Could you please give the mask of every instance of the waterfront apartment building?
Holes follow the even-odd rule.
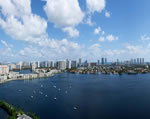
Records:
[[[16,64],[16,68],[17,70],[21,70],[23,65],[23,63],[21,61]]]
[[[47,67],[51,67],[51,61],[47,61]]]
[[[47,61],[43,61],[41,62],[40,63],[40,67],[47,67]]]
[[[54,61],[49,61],[48,63],[48,67],[54,67]]]
[[[32,63],[31,67],[34,72],[37,67],[37,64],[36,63]]]
[[[23,62],[22,66],[24,67],[28,67],[28,69],[31,65],[31,62],[27,61],[26,61],[24,62]]]
[[[73,68],[77,68],[77,61],[71,61],[71,67]]]
[[[17,70],[21,70],[22,68],[23,67],[19,64],[17,64],[16,67]]]
[[[16,65],[14,64],[9,64],[8,67],[9,65],[9,70],[13,70],[16,69]]]
[[[66,68],[71,69],[71,60],[67,60],[66,63]]]
[[[40,66],[40,61],[37,61],[36,64],[39,69]]]
[[[66,61],[58,61],[58,67],[56,67],[60,70],[65,70],[66,68]]]
[[[3,74],[8,74],[9,72],[9,66],[7,65],[0,65],[0,75]]]

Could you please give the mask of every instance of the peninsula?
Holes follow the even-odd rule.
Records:
[[[57,73],[59,73],[62,71],[54,69],[50,70],[51,69],[40,68],[42,69],[35,69],[33,73],[25,74],[20,74],[22,73],[12,71],[4,74],[0,75],[0,83],[3,83],[14,80],[25,80],[28,79],[26,80],[30,79],[34,79],[46,77],[50,77]],[[6,66],[4,65],[3,65],[4,68]],[[0,66],[2,67],[2,65]]]

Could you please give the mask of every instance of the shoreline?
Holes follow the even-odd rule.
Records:
[[[11,81],[24,80],[35,80],[39,78],[49,78],[47,77],[39,77],[35,78],[25,79],[21,78],[23,79],[13,79],[1,81],[0,84],[6,83]],[[49,77],[51,77],[50,75]]]
[[[58,70],[57,70],[50,72],[46,73],[32,74],[16,74],[18,75],[14,77],[16,78],[12,77],[14,78],[5,79],[1,80],[0,83],[1,84],[11,81],[22,80],[32,80],[40,78],[46,78],[54,76],[54,75],[59,73],[62,71]]]

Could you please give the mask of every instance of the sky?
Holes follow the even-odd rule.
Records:
[[[7,62],[30,61],[55,60],[59,60],[70,59],[75,60],[79,58],[90,61],[96,61],[102,57],[106,57],[108,61],[116,61],[118,58],[121,61],[129,60],[132,58],[139,58],[137,57],[145,58],[145,61],[150,61],[150,17],[150,0],[82,0],[0,0],[0,62]]]

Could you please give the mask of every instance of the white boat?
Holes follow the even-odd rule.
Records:
[[[56,96],[55,98],[54,96],[54,100],[57,100]]]
[[[77,110],[77,107],[73,107],[74,110]]]
[[[40,94],[43,94],[43,92],[39,91]]]
[[[55,88],[56,88],[56,86],[52,86]]]
[[[69,92],[65,91],[66,94]]]

